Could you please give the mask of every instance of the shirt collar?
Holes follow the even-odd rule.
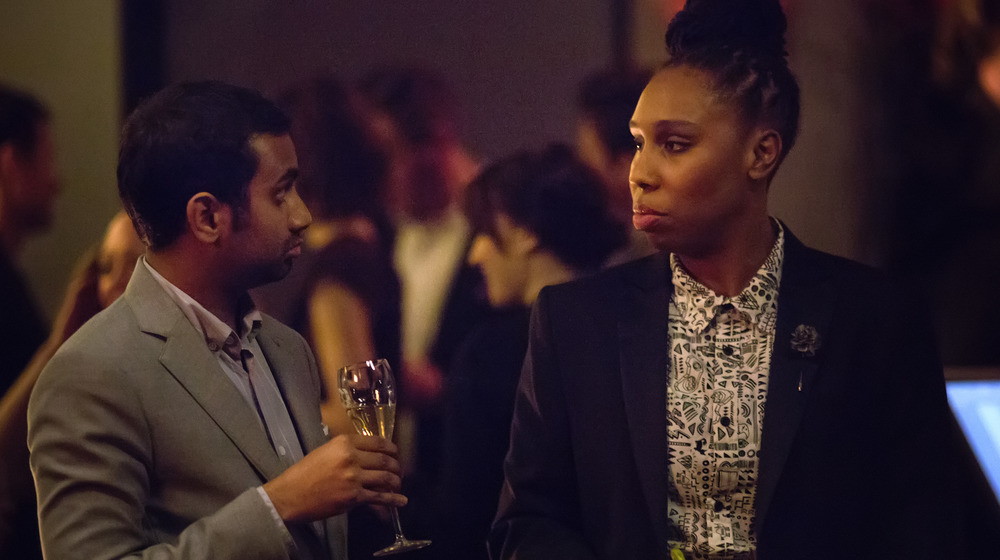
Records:
[[[674,292],[673,301],[678,310],[682,322],[692,330],[699,333],[709,327],[717,315],[725,309],[732,309],[743,315],[746,320],[766,330],[774,329],[776,318],[778,289],[780,282],[784,251],[784,231],[779,221],[773,220],[777,227],[777,237],[768,256],[748,285],[735,297],[726,297],[716,293],[693,278],[686,270],[676,254],[670,254],[670,262]]]
[[[214,352],[224,350],[232,356],[234,348],[236,356],[244,344],[256,338],[261,325],[261,315],[248,293],[240,297],[239,306],[241,316],[240,329],[241,333],[237,333],[224,322],[179,288],[171,283],[161,275],[146,261],[145,257],[140,257],[144,265],[154,278],[172,299],[195,328],[204,338],[209,349]]]

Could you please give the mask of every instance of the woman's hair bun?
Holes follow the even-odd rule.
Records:
[[[781,58],[786,57],[785,42],[786,19],[778,0],[688,0],[684,9],[675,16],[666,33],[666,45],[670,57],[682,57],[696,53],[732,53],[740,51],[755,57],[763,56]]]

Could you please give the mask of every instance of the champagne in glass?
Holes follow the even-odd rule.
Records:
[[[370,436],[379,436],[390,440],[393,433],[395,417],[396,393],[391,369],[386,359],[378,359],[343,367],[339,370],[338,381],[341,399],[358,433]],[[391,506],[390,511],[395,533],[395,543],[374,553],[375,558],[423,548],[431,544],[429,540],[412,541],[407,539],[402,531],[397,509]]]

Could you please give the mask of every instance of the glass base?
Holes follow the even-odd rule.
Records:
[[[427,547],[431,544],[431,540],[417,540],[413,541],[402,538],[397,540],[393,544],[374,553],[373,557],[382,557],[402,553]]]

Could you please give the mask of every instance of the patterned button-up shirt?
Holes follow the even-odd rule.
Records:
[[[768,257],[747,287],[735,297],[720,296],[691,277],[675,254],[670,258],[674,291],[669,308],[670,365],[667,401],[669,492],[669,516],[672,526],[671,545],[683,550],[687,558],[730,558],[736,553],[755,550],[754,504],[763,413],[776,326],[777,300],[784,249],[784,234],[778,224],[778,237]]]

